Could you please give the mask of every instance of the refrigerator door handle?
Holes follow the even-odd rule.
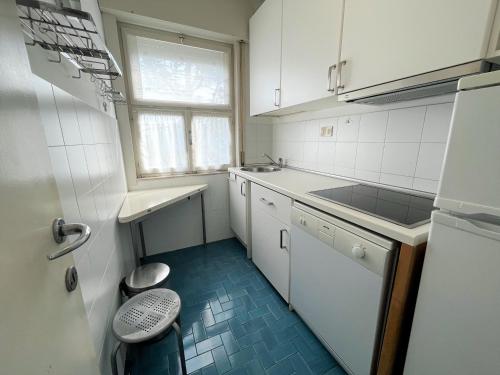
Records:
[[[500,226],[488,223],[482,221],[472,220],[467,220],[459,218],[456,218],[456,227],[485,237],[491,238],[495,240],[500,241]]]

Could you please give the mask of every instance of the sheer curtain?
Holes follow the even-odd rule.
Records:
[[[173,112],[155,111],[137,111],[138,139],[138,145],[139,171],[141,175],[185,172],[189,170],[187,147],[184,118],[183,114]]]
[[[191,46],[183,44],[175,43],[128,34],[127,39],[132,82],[132,88],[134,99],[139,102],[146,102],[151,101],[155,102],[201,104],[224,105],[230,105],[230,67],[229,54],[222,51]]]
[[[191,125],[192,130],[193,152],[193,168],[196,170],[220,170],[233,165],[233,146],[232,142],[233,138],[232,133],[231,118],[227,116],[209,115],[193,115]]]

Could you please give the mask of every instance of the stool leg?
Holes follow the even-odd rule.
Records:
[[[118,375],[117,355],[122,343],[120,342],[118,342],[115,346],[114,350],[113,350],[111,358],[111,362],[112,374],[114,375]]]
[[[182,334],[180,326],[180,319],[178,318],[172,325],[176,333],[178,343],[182,373],[183,375],[187,375],[187,374],[184,351]]]

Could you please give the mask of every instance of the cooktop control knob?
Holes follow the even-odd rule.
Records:
[[[352,253],[355,258],[357,258],[361,259],[365,257],[365,251],[362,246],[363,245],[357,244],[355,244],[352,248]]]

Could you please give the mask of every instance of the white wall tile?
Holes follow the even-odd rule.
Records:
[[[43,125],[48,146],[64,145],[64,142],[61,128],[56,108],[52,85],[48,82],[34,75],[33,76],[33,81],[37,96],[41,119]]]
[[[355,115],[351,116],[341,117],[338,122],[338,127],[337,142],[354,142],[358,141],[359,128],[360,122],[360,116]]]
[[[317,162],[321,164],[329,165],[334,163],[336,151],[336,143],[334,142],[322,142],[318,143],[318,149]]]
[[[405,176],[413,176],[415,172],[415,168],[417,160],[419,147],[419,143],[386,143],[384,149],[381,171],[384,173]]]
[[[355,172],[355,176],[353,177],[363,180],[374,182],[379,182],[380,176],[380,172],[367,171],[356,169]]]
[[[82,145],[78,145],[74,146],[66,146],[66,150],[74,186],[77,196],[80,196],[90,191],[92,187],[91,187],[85,155],[84,150]]]
[[[442,162],[443,162],[446,144],[444,143],[422,143],[420,148],[415,175],[416,177],[433,180],[437,180],[440,178],[440,174],[442,167]]]
[[[350,168],[341,166],[336,164],[334,167],[334,172],[335,174],[347,177],[355,177],[355,172],[354,168]]]
[[[318,159],[318,142],[305,142],[304,145],[304,156],[303,161],[307,163],[311,163],[313,164],[317,163]],[[322,143],[323,146],[326,143]]]
[[[427,109],[422,136],[422,142],[446,142],[450,126],[453,107],[453,103],[443,103],[445,104],[440,104],[428,106]]]
[[[318,120],[312,120],[306,122],[304,128],[304,140],[307,141],[317,141],[319,137],[320,133],[320,125],[319,127],[320,121]]]
[[[381,172],[380,179],[380,183],[381,183],[398,187],[411,188],[412,188],[412,177],[382,173]]]
[[[82,143],[82,141],[73,99],[71,95],[54,86],[53,87],[57,111],[59,118],[65,145],[77,145]]]
[[[388,120],[386,139],[386,142],[420,142],[421,138],[426,108],[427,107],[413,107],[409,108],[406,108],[389,111]]]
[[[65,220],[68,222],[81,222],[79,210],[68,161],[65,146],[58,146],[56,147],[49,147],[49,154],[52,166],[52,170],[54,175]]]
[[[382,111],[378,112],[369,113],[361,115],[360,123],[359,136],[359,142],[384,142],[385,140],[387,126],[388,116],[388,111]]]
[[[372,171],[379,172],[381,168],[383,152],[384,150],[384,143],[358,143],[357,153],[356,158],[356,169],[368,171]]]
[[[427,192],[436,193],[438,186],[438,181],[418,178],[414,178],[413,181],[412,187],[413,189]]]
[[[352,143],[336,143],[335,162],[335,167],[341,167],[345,168],[354,169],[355,168],[356,156],[357,143],[352,142]]]
[[[83,144],[91,145],[94,144],[94,140],[93,129],[90,118],[89,107],[83,102],[77,99],[74,99],[74,103],[77,115],[78,123]]]

